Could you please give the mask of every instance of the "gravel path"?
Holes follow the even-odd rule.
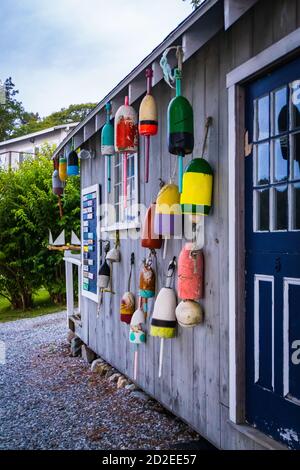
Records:
[[[119,390],[105,378],[90,372],[90,367],[80,358],[71,357],[66,337],[67,333],[65,313],[59,313],[35,318],[0,324],[0,340],[5,341],[6,351],[6,365],[0,365],[0,449],[103,449],[107,450],[120,449],[170,449],[179,443],[198,439],[197,435],[178,419],[168,413],[156,402],[152,400],[145,401],[132,396],[130,392],[124,389]]]

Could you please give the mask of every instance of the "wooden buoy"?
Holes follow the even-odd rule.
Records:
[[[102,155],[106,157],[107,169],[107,173],[108,193],[112,192],[111,191],[111,157],[115,154],[114,141],[114,127],[110,120],[111,114],[111,103],[109,102],[105,104],[106,114],[106,122],[102,129],[101,136],[101,151]]]
[[[186,243],[182,249],[178,261],[178,295],[181,300],[198,300],[203,298],[204,290],[204,259],[203,252],[195,247],[193,243]]]
[[[157,134],[158,129],[157,106],[154,98],[151,94],[151,91],[153,72],[151,68],[146,68],[147,90],[147,94],[143,99],[140,106],[139,113],[139,134],[145,137],[145,182],[148,183],[149,179],[149,168],[150,146],[150,136],[153,136]]]
[[[59,177],[62,182],[65,182],[67,178],[67,159],[64,154],[59,157]]]
[[[155,249],[160,249],[162,246],[162,239],[161,235],[156,235],[154,228],[155,208],[156,204],[152,203],[148,209],[146,213],[142,229],[141,244],[142,247],[150,249],[150,250]]]
[[[207,161],[202,158],[194,158],[188,165],[183,176],[183,189],[180,200],[183,214],[198,215],[208,215],[211,209],[213,184],[213,170]]]
[[[68,154],[67,163],[67,176],[77,176],[79,173],[78,153],[74,150],[70,150],[72,151]]]
[[[178,305],[176,309],[176,316],[178,323],[181,327],[187,328],[191,328],[203,322],[203,311],[201,305],[195,301],[191,300],[182,300]]]
[[[130,324],[131,319],[133,314],[135,310],[135,298],[132,292],[131,291],[131,281],[133,268],[135,260],[135,256],[133,252],[131,255],[130,265],[130,269],[128,281],[128,287],[127,292],[125,292],[121,300],[120,311],[120,320],[125,323]]]
[[[151,321],[150,336],[161,337],[159,368],[159,379],[161,376],[163,359],[164,339],[170,339],[175,337],[177,324],[175,312],[177,304],[176,295],[172,285],[176,266],[176,259],[175,256],[169,264],[165,286],[160,291],[156,299],[152,316]]]
[[[119,108],[115,116],[115,151],[119,153],[123,154],[123,189],[124,207],[127,207],[127,160],[128,154],[136,153],[138,149],[138,134],[137,115],[133,107],[129,105],[128,95],[126,96],[124,105]]]
[[[182,77],[180,69],[175,69],[176,87],[176,97],[173,98],[169,104],[168,109],[168,147],[170,153],[178,156],[178,180],[179,192],[182,192],[183,160],[184,156],[193,152],[194,144],[194,133],[193,110],[191,105],[187,99],[181,95],[181,79]]]

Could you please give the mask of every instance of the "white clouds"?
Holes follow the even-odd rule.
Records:
[[[15,31],[16,36],[15,43],[18,47],[12,46],[12,53],[7,61],[10,71],[6,68],[6,74],[12,75],[21,92],[20,96],[26,107],[39,112],[43,115],[75,102],[98,101],[155,47],[159,44],[170,31],[192,11],[189,4],[180,0],[92,0],[53,0],[49,1],[27,0],[27,13],[24,31]],[[21,35],[26,50],[22,50]],[[30,17],[32,22],[28,31],[28,21]],[[28,11],[28,3],[31,7],[32,15]],[[21,0],[14,0],[10,3],[19,3]]]

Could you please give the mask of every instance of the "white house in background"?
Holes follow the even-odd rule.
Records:
[[[43,144],[47,143],[51,145],[55,144],[58,145],[63,141],[68,134],[78,123],[69,123],[56,126],[33,133],[1,142],[0,143],[0,168],[4,169],[13,168],[17,168],[18,164],[22,162],[27,156],[36,155],[39,151]]]

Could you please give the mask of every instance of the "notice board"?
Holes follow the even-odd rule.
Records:
[[[99,247],[100,231],[100,185],[94,185],[89,187],[82,189],[81,196],[81,224],[82,256],[82,274],[81,289],[82,295],[98,303],[98,286],[97,280],[99,267],[100,253]]]

